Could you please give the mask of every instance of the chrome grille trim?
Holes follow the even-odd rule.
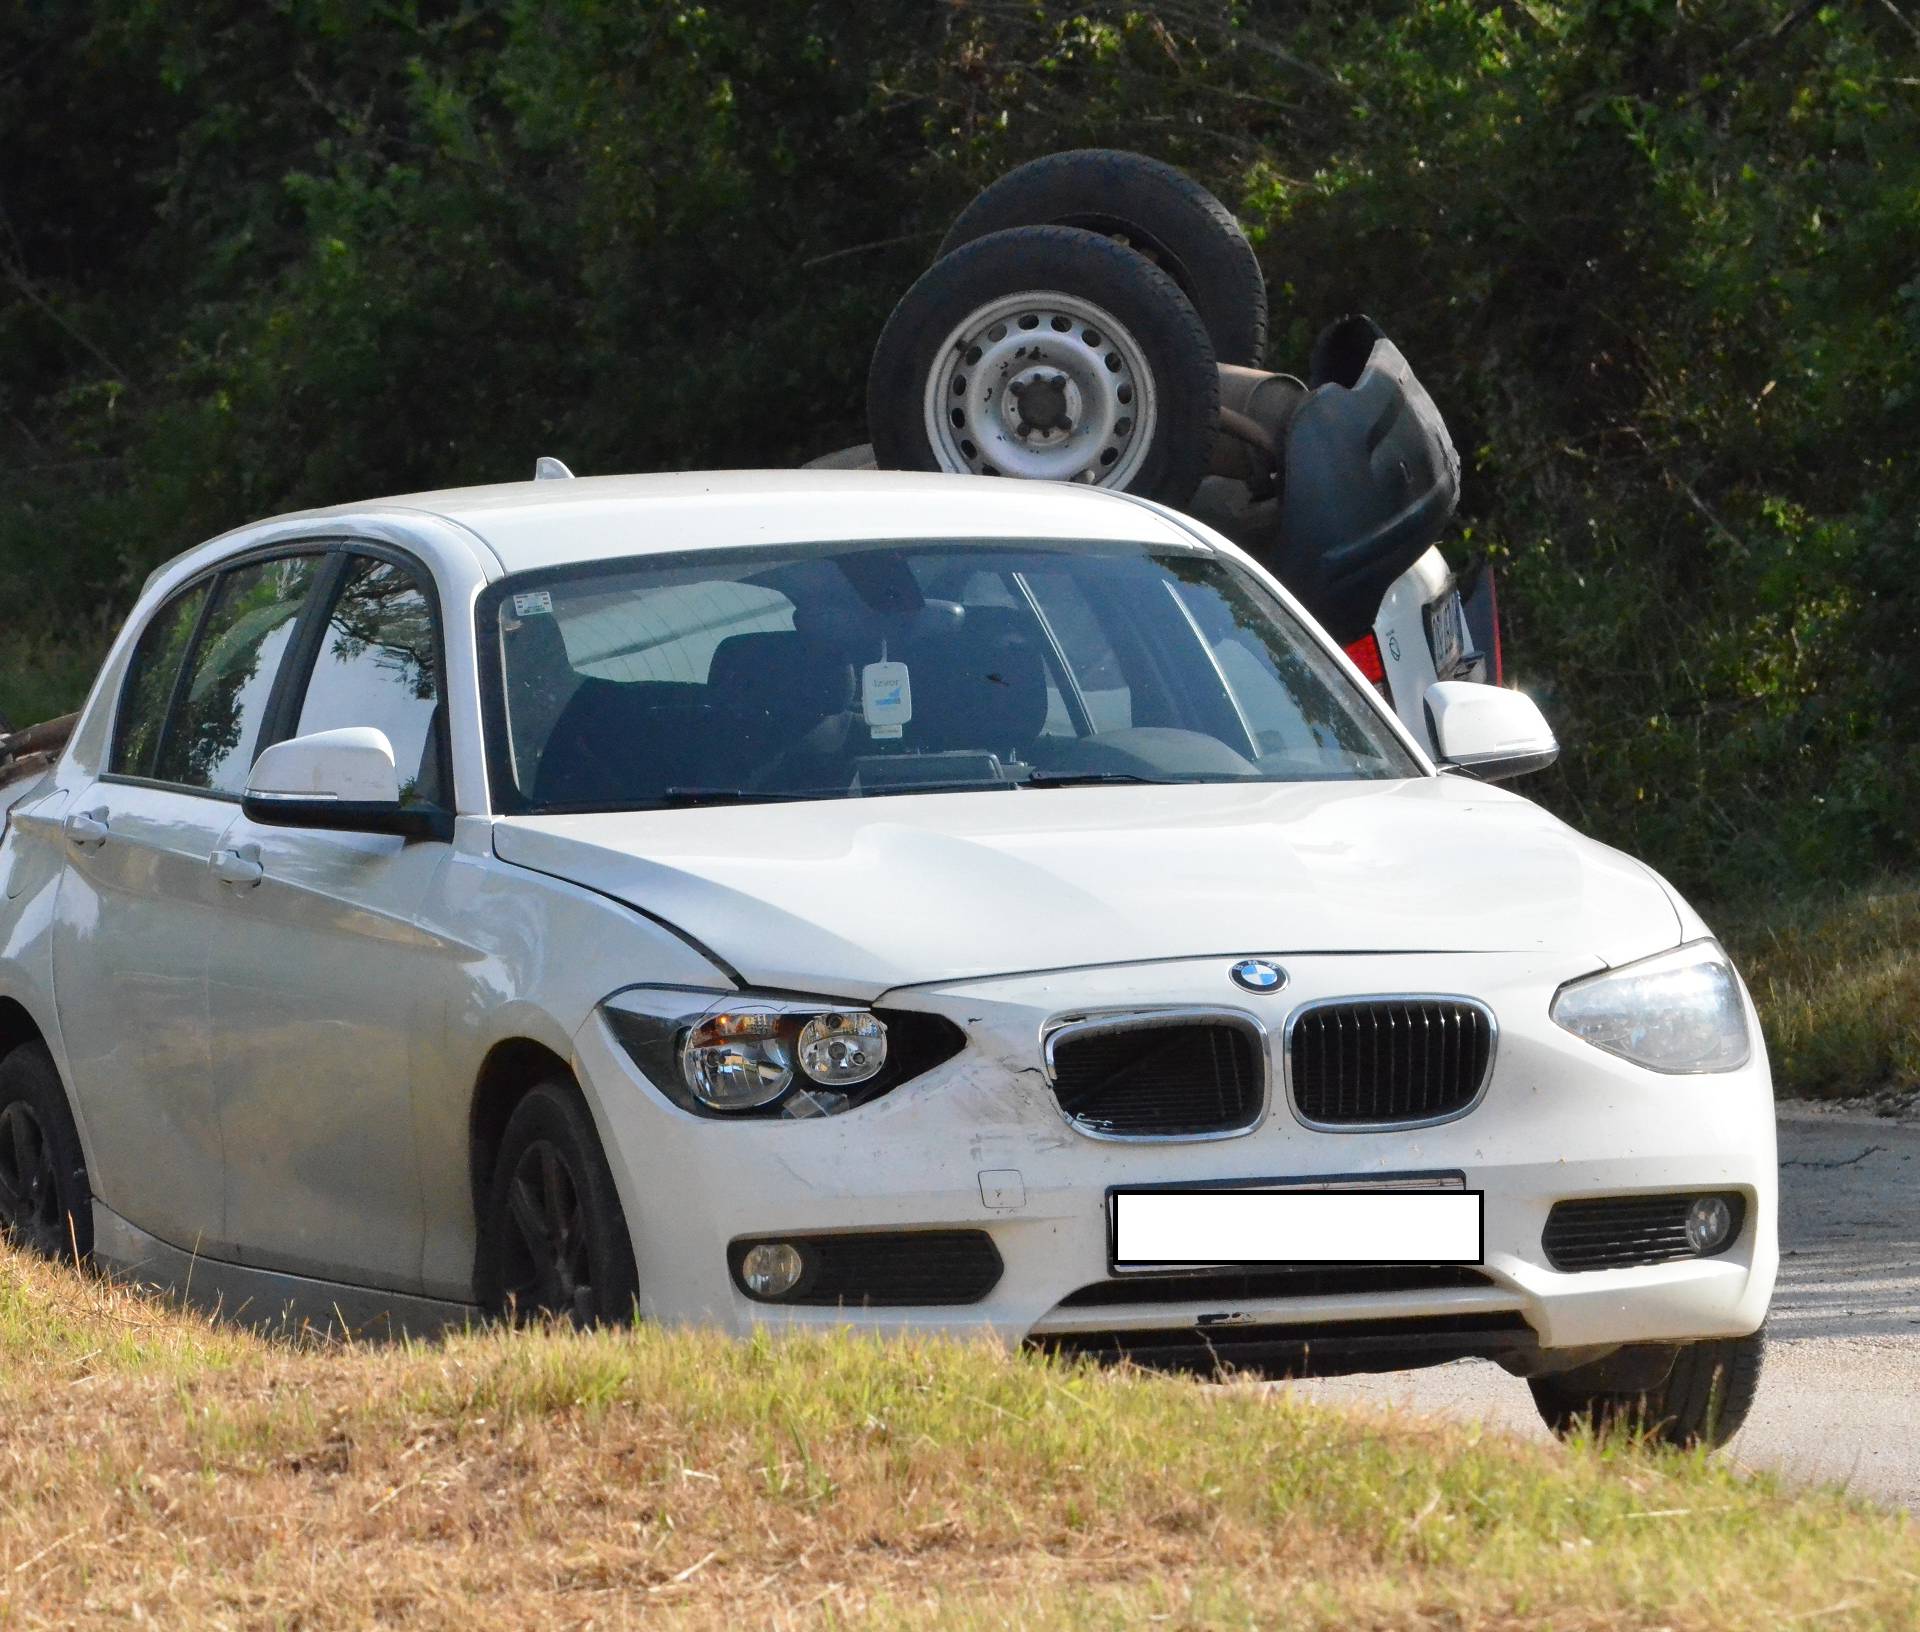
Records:
[[[1457,993],[1417,993],[1393,992],[1350,994],[1303,1003],[1288,1016],[1283,1037],[1283,1075],[1288,1105],[1298,1123],[1319,1132],[1360,1133],[1437,1126],[1469,1115],[1484,1100],[1494,1075],[1498,1055],[1499,1025],[1490,1007],[1481,1000]],[[1442,1112],[1367,1121],[1317,1119],[1306,1112],[1298,1098],[1294,1055],[1296,1031],[1303,1020],[1322,1011],[1390,1005],[1455,1005],[1476,1011],[1483,1018],[1487,1035],[1486,1063],[1473,1093],[1467,1100]],[[1457,1038],[1442,1043],[1444,1050],[1457,1051],[1465,1045]]]
[[[1133,1009],[1073,1013],[1048,1022],[1042,1032],[1042,1053],[1050,1101],[1069,1127],[1085,1137],[1113,1142],[1132,1143],[1200,1142],[1245,1137],[1264,1124],[1271,1106],[1273,1068],[1269,1032],[1251,1012],[1235,1008],[1200,1006],[1145,1010]],[[1059,1099],[1056,1054],[1060,1044],[1073,1038],[1193,1024],[1220,1024],[1234,1027],[1246,1032],[1259,1078],[1257,1107],[1245,1125],[1194,1132],[1114,1132],[1095,1126],[1069,1112]]]

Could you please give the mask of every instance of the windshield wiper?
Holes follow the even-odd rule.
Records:
[[[1059,787],[1106,784],[1128,784],[1171,785],[1175,779],[1157,778],[1135,773],[1108,771],[1070,772],[1054,772],[1035,770],[1022,785],[1033,787]]]
[[[670,787],[662,790],[658,797],[658,803],[664,806],[684,806],[802,801],[830,797],[835,790],[823,790],[812,792],[775,791],[720,787]]]

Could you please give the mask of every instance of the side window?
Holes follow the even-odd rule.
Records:
[[[410,570],[372,557],[354,557],[332,607],[298,717],[297,736],[344,727],[374,727],[385,733],[394,750],[404,801],[447,804],[447,791],[441,785],[441,740],[438,680],[438,653],[431,602]]]
[[[173,691],[211,586],[203,581],[173,598],[152,618],[136,644],[122,693],[109,769],[112,774],[152,777],[157,748]]]
[[[325,557],[307,555],[276,558],[228,570],[215,582],[212,605],[191,659],[191,671],[178,707],[165,724],[151,774],[161,781],[237,795],[244,789],[276,678],[301,609]]]

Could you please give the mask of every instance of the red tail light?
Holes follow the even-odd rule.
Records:
[[[1483,565],[1473,573],[1463,594],[1462,611],[1469,644],[1483,661],[1484,668],[1481,678],[1497,686],[1504,683],[1504,662],[1495,574],[1491,565]]]
[[[1496,686],[1502,685],[1504,680],[1504,666],[1497,595],[1493,574],[1490,568],[1487,577],[1488,620],[1492,635],[1490,660],[1491,682]]]
[[[1344,648],[1346,653],[1368,681],[1376,685],[1385,684],[1386,676],[1383,659],[1376,636],[1370,632]]]

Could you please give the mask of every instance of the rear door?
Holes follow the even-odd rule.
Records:
[[[419,1287],[424,1233],[412,1100],[413,1052],[438,1048],[451,974],[448,949],[417,927],[416,912],[449,847],[439,841],[261,825],[236,815],[221,847],[257,870],[258,882],[228,889],[208,966],[212,1065],[227,1142],[226,1216],[242,1262],[296,1274],[406,1291]],[[290,687],[275,735],[290,736],[349,726],[378,727],[394,747],[405,799],[424,804],[451,804],[437,612],[425,569],[396,554],[357,549],[347,556],[324,620],[302,645],[299,682]]]
[[[224,1149],[210,1061],[206,991],[207,954],[224,906],[212,859],[237,804],[300,613],[325,561],[318,553],[250,560],[189,585],[160,608],[139,638],[121,696],[106,774],[76,792],[63,815],[64,864],[53,936],[54,989],[72,1082],[93,1141],[92,1178],[100,1199],[135,1226],[177,1247],[226,1256],[232,1243],[224,1218]]]

